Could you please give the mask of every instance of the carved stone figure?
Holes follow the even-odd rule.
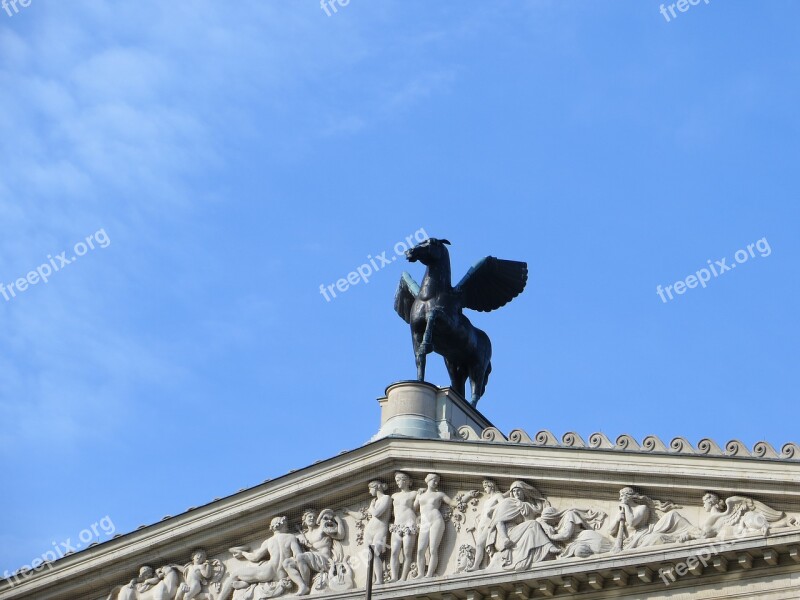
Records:
[[[395,298],[395,310],[411,327],[418,379],[424,382],[427,354],[434,352],[443,355],[451,382],[451,387],[465,398],[466,380],[470,380],[472,405],[475,406],[483,394],[491,368],[491,343],[486,333],[473,326],[463,312],[464,307],[485,312],[497,309],[509,302],[523,291],[527,281],[527,263],[503,260],[492,257],[486,257],[473,266],[454,288],[451,284],[451,273],[449,253],[446,247],[450,241],[431,238],[408,250],[405,255],[410,262],[419,261],[427,267],[420,287],[408,273],[403,272]]]
[[[336,564],[341,564],[344,558],[339,541],[344,539],[345,533],[344,521],[330,509],[324,509],[318,514],[312,509],[307,509],[302,516],[304,530],[297,538],[300,545],[305,550],[295,557],[286,558],[283,562],[283,566],[289,577],[298,587],[297,595],[306,595],[310,593],[311,579],[312,573],[327,573]]]
[[[509,570],[526,570],[534,563],[552,558],[562,551],[550,539],[545,532],[541,523],[535,520],[549,504],[534,487],[521,481],[514,481],[503,499],[496,506],[488,526],[489,533],[486,547],[492,546],[491,550],[496,553],[488,567]]]
[[[206,551],[198,548],[191,553],[192,562],[183,568],[184,582],[179,588],[174,600],[211,600],[211,594],[206,588],[212,584],[219,584],[225,572],[224,565],[218,560],[208,560]]]
[[[625,487],[620,492],[619,512],[611,523],[611,533],[616,539],[613,551],[678,542],[696,533],[697,529],[688,520],[675,510],[680,507],[669,501],[662,502],[636,492],[633,488]],[[664,513],[659,519],[658,512]]]
[[[420,523],[417,552],[418,578],[434,576],[438,565],[439,557],[439,547],[445,531],[445,521],[440,509],[443,503],[451,507],[457,506],[459,501],[453,500],[446,494],[438,489],[440,478],[438,474],[432,473],[427,475],[425,479],[428,488],[419,491],[414,502],[414,507],[419,509],[420,515]],[[463,495],[460,502],[468,502],[478,493],[473,491]],[[427,570],[423,569],[426,562],[426,551],[428,555]]]
[[[273,535],[262,543],[258,550],[252,552],[246,547],[234,547],[229,550],[236,559],[247,561],[248,565],[239,570],[226,581],[217,600],[227,600],[234,589],[245,589],[253,585],[261,583],[278,583],[282,580],[288,580],[288,575],[283,565],[284,561],[289,558],[298,556],[302,550],[296,537],[288,532],[288,522],[286,516],[279,516],[272,519],[270,526]],[[272,586],[272,597],[282,594],[288,586]]]
[[[413,554],[418,532],[417,525],[417,516],[414,506],[418,491],[411,490],[412,480],[406,473],[398,472],[395,475],[395,482],[400,490],[391,496],[393,504],[394,522],[390,527],[391,537],[391,544],[390,565],[392,581],[406,580],[410,573],[413,561]],[[401,574],[400,567],[400,562],[401,554],[403,559]]]
[[[321,572],[314,576],[312,584],[313,590],[319,592],[329,591],[334,592],[343,592],[355,588],[353,569],[349,563],[349,557],[344,558],[332,560],[330,566],[327,571]]]
[[[115,587],[109,595],[107,600],[173,600],[183,580],[181,567],[174,565],[164,566],[154,571],[150,566],[145,565],[140,569],[138,577],[131,580],[129,584]]]
[[[737,496],[732,496],[722,501],[717,494],[708,492],[703,498],[703,506],[708,516],[701,524],[702,537],[729,537],[755,534],[768,535],[772,524],[778,523],[785,517],[785,513],[777,511],[762,503],[749,497]]]
[[[607,516],[605,512],[582,509],[570,509],[559,511],[552,507],[547,507],[542,511],[542,515],[537,519],[542,525],[545,532],[552,542],[565,544],[564,550],[559,554],[558,558],[578,557],[582,558],[611,551],[613,547],[613,543],[597,531],[602,525]]]
[[[504,497],[503,493],[499,491],[495,482],[489,479],[485,479],[482,483],[484,494],[484,498],[477,518],[474,526],[468,527],[466,530],[472,533],[475,541],[475,554],[471,566],[466,570],[473,571],[482,568],[484,559],[486,553],[488,536],[490,532],[489,527],[495,507]],[[493,551],[493,546],[489,549]]]
[[[367,513],[368,520],[363,532],[363,539],[366,544],[373,547],[375,554],[373,569],[373,582],[378,584],[383,583],[383,574],[384,568],[382,556],[386,550],[389,531],[392,505],[392,498],[385,493],[388,488],[387,484],[377,479],[368,483],[369,492],[372,497]],[[361,514],[347,512],[350,516],[358,520],[362,518]]]
[[[458,573],[471,571],[476,559],[476,549],[472,545],[466,544],[462,544],[459,548],[459,552],[457,558],[456,569]]]

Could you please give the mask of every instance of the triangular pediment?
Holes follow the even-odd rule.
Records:
[[[760,597],[780,598],[800,569],[800,464],[786,458],[737,453],[681,452],[667,445],[584,441],[572,434],[559,441],[550,434],[502,434],[490,425],[476,432],[479,416],[453,417],[459,426],[434,427],[438,437],[426,439],[390,434],[358,448],[64,558],[24,576],[0,583],[0,599],[73,600],[156,598],[175,600],[191,596],[191,581],[199,582],[195,598],[247,600],[295,595],[304,576],[313,593],[333,599],[363,597],[367,581],[368,544],[376,545],[382,562],[372,595],[377,598],[529,598],[581,594],[587,597],[667,597],[677,590],[736,587],[738,594],[750,587],[766,590]],[[283,540],[285,555],[275,559]],[[313,517],[303,517],[307,508],[315,509]],[[429,569],[434,552],[439,564]],[[408,555],[408,578],[403,577]],[[398,418],[396,410],[385,421]]]

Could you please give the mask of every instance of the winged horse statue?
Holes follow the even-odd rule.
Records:
[[[465,398],[466,379],[470,380],[472,406],[476,406],[484,392],[491,369],[491,343],[486,333],[474,326],[462,312],[464,308],[487,312],[504,306],[524,290],[528,275],[527,263],[486,257],[476,263],[454,288],[451,284],[451,273],[448,240],[430,238],[406,251],[406,258],[411,262],[420,262],[427,267],[421,286],[407,272],[403,272],[395,297],[395,309],[399,316],[411,326],[418,380],[424,381],[427,355],[432,352],[442,355],[451,381],[451,387]]]

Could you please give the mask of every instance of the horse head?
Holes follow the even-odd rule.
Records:
[[[449,259],[449,253],[445,245],[450,245],[449,240],[429,238],[405,252],[406,257],[409,262],[420,262],[425,265],[428,266],[438,263],[444,259]]]

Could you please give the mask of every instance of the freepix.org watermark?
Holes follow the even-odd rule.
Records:
[[[698,285],[705,288],[712,277],[716,278],[723,274],[732,270],[739,264],[743,264],[751,258],[755,258],[757,250],[760,257],[768,257],[771,253],[771,248],[765,236],[756,242],[747,245],[745,249],[740,249],[734,253],[734,262],[728,265],[726,257],[715,261],[707,260],[708,268],[704,267],[684,279],[663,287],[658,285],[656,291],[664,304],[674,299],[673,292],[678,295],[682,295],[689,289],[695,289]]]
[[[337,5],[342,7],[346,7],[350,2],[350,0],[320,0],[320,5],[321,9],[325,12],[328,17],[330,17],[338,12]]]
[[[710,3],[710,0],[679,0],[667,5],[661,3],[659,11],[668,23],[673,19],[677,17],[676,8],[679,12],[684,13],[688,11],[691,6],[696,6],[702,2],[707,5]]]
[[[31,561],[30,565],[24,565],[12,574],[6,569],[2,575],[13,586],[23,581],[34,573],[45,569],[52,570],[52,563],[70,553],[75,552],[99,540],[102,536],[110,537],[115,533],[116,529],[111,517],[107,515],[96,522],[80,531],[76,542],[72,543],[72,537],[60,542],[51,542],[53,547]]]
[[[26,8],[30,6],[33,0],[1,0],[0,4],[10,18],[21,11],[19,7]]]
[[[47,255],[48,262],[44,263],[35,269],[27,273],[26,277],[21,277],[7,284],[0,282],[0,294],[8,302],[32,286],[41,282],[48,283],[50,277],[64,267],[71,264],[80,257],[97,248],[104,249],[110,245],[111,241],[104,229],[100,229],[86,238],[74,244],[71,256],[67,256],[68,251],[64,251],[55,256]]]
[[[394,255],[387,257],[389,251],[385,251],[375,256],[367,255],[368,262],[361,265],[354,270],[347,274],[346,278],[340,278],[333,284],[328,285],[320,284],[319,289],[320,293],[328,303],[337,296],[336,290],[342,293],[362,281],[366,284],[372,275],[404,255],[405,251],[429,238],[423,227],[412,234],[405,237],[404,241],[397,242],[393,247]]]

